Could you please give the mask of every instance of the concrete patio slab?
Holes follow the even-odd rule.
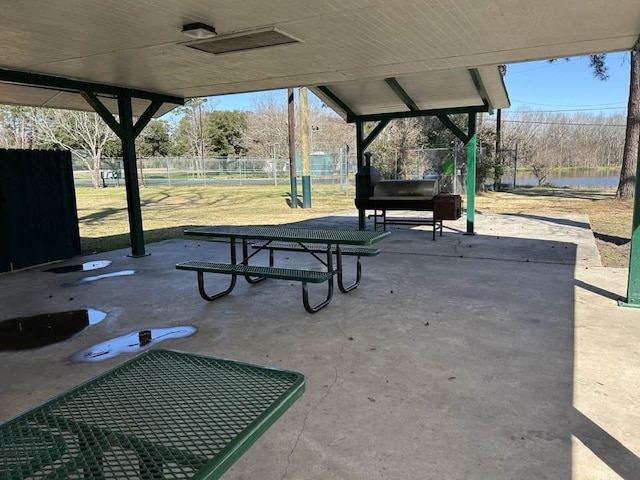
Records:
[[[187,325],[198,328],[195,336],[158,342],[157,346],[293,369],[307,375],[307,392],[224,476],[229,479],[592,479],[637,478],[640,471],[640,365],[640,310],[617,307],[616,299],[626,294],[626,270],[602,267],[586,216],[476,215],[476,236],[464,235],[465,221],[445,222],[445,234],[432,242],[430,227],[398,227],[380,244],[381,256],[363,259],[362,286],[349,294],[336,293],[330,306],[311,316],[302,307],[300,284],[269,280],[254,286],[241,281],[231,295],[210,304],[198,296],[195,274],[173,269],[176,262],[193,259],[228,260],[228,244],[182,239],[147,245],[150,256],[133,260],[122,250],[68,261],[62,265],[105,259],[114,262],[102,271],[53,274],[41,267],[0,276],[0,321],[14,317],[90,307],[107,312],[106,319],[66,341],[33,350],[0,352],[0,419],[6,419],[125,360],[125,355],[92,364],[73,361],[72,354],[106,340],[145,329]],[[354,211],[306,222],[304,226],[358,228]],[[278,252],[279,265],[312,267],[314,260],[303,254]],[[84,276],[135,269],[138,273],[66,287]],[[225,286],[227,279],[210,276],[211,285]],[[311,294],[323,295],[322,286],[311,286]]]

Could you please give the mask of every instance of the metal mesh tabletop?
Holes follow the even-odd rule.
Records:
[[[356,230],[312,229],[289,228],[258,226],[216,226],[214,227],[202,227],[186,229],[184,233],[188,235],[211,237],[240,238],[260,240],[294,241],[332,244],[336,243],[350,245],[369,245],[378,241],[389,235],[389,232],[383,232]]]
[[[304,392],[304,377],[299,373],[165,350],[150,350],[114,369],[5,423],[0,426],[0,479],[155,479],[218,478]]]

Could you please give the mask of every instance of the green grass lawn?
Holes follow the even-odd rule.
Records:
[[[281,224],[299,221],[354,209],[354,191],[352,186],[347,193],[341,192],[338,186],[313,186],[312,209],[292,209],[288,206],[289,186],[271,186],[148,187],[140,189],[146,243],[182,236],[183,229],[188,226],[220,224]],[[487,192],[477,196],[476,207],[479,212],[494,213],[534,213],[538,214],[571,213],[588,214],[604,266],[628,267],[630,233],[633,202],[616,200],[613,189],[573,188],[531,188],[518,188],[511,192]],[[125,191],[123,187],[99,189],[79,187],[76,191],[83,254],[129,247],[130,243]]]
[[[146,243],[182,236],[182,231],[186,226],[221,224],[279,224],[299,221],[355,208],[353,187],[347,193],[341,192],[338,186],[314,186],[312,193],[312,209],[290,208],[287,202],[289,198],[289,186],[225,186],[221,187],[148,187],[140,189],[143,220]],[[89,187],[78,187],[76,193],[82,248],[83,254],[129,247],[130,241],[125,188],[96,189]]]

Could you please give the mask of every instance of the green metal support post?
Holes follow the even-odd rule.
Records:
[[[476,112],[469,112],[468,125],[468,141],[466,145],[467,149],[467,197],[466,201],[467,205],[466,211],[467,221],[467,235],[475,235],[474,229],[475,207],[476,172],[476,144],[477,140],[476,127]]]
[[[357,163],[356,186],[356,198],[370,197],[372,193],[370,156],[365,153],[367,149],[375,139],[384,129],[388,124],[391,119],[381,119],[373,129],[369,131],[368,135],[365,138],[364,126],[364,122],[356,121],[356,149]],[[359,210],[359,230],[366,230],[366,225],[365,210]]]
[[[135,140],[162,105],[163,97],[153,98],[150,103],[134,125],[133,120],[132,97],[131,92],[120,92],[117,97],[120,122],[119,123],[94,92],[82,90],[81,95],[121,140],[122,146],[128,209],[132,252],[131,257],[138,257],[146,256],[144,242],[138,182],[136,165]]]
[[[363,174],[364,160],[364,126],[363,122],[356,122],[356,149],[357,171],[358,177]],[[366,230],[366,223],[365,210],[360,209],[358,212],[358,220],[359,230]],[[361,187],[356,180],[356,198],[360,193],[360,189]]]
[[[629,307],[640,308],[640,182],[637,181],[640,176],[640,153],[639,151],[636,169],[636,177],[634,197],[634,205],[632,225],[632,229],[629,266],[628,275],[627,296],[625,300],[619,300],[619,305]]]
[[[126,193],[129,216],[130,235],[132,252],[131,257],[141,257],[146,255],[145,250],[139,189],[137,171],[135,147],[135,137],[132,110],[131,96],[124,94],[118,96],[118,102],[120,125],[123,134],[121,138],[122,143],[123,163],[125,175]]]

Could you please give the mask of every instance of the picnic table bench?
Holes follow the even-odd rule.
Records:
[[[80,478],[108,480],[115,479],[217,479],[304,393],[305,377],[299,373],[233,361],[168,350],[152,349],[77,387],[0,425],[0,479],[59,479]]]
[[[199,294],[206,300],[212,301],[228,294],[234,289],[237,276],[243,276],[250,283],[256,283],[267,278],[271,278],[298,281],[302,283],[303,304],[308,313],[315,313],[330,303],[334,289],[333,276],[337,276],[339,289],[345,294],[358,286],[361,278],[360,256],[373,256],[378,254],[380,250],[363,248],[385,238],[390,232],[378,232],[355,230],[331,230],[253,226],[228,226],[224,227],[201,227],[184,230],[184,234],[214,238],[224,238],[229,240],[231,263],[212,262],[200,260],[183,262],[176,264],[176,269],[193,271],[197,273]],[[274,266],[273,250],[284,250],[307,252],[317,259],[323,267],[322,271],[303,269],[281,268]],[[227,288],[212,295],[207,293],[204,284],[204,273],[210,273],[231,275],[231,280]],[[356,278],[352,284],[344,286],[342,254],[358,256]],[[308,283],[323,283],[327,281],[327,293],[324,299],[313,306],[309,300]],[[249,260],[261,250],[270,251],[269,266],[257,266],[249,265]],[[242,240],[242,262],[237,262],[236,240]],[[249,255],[249,241],[259,240],[262,243],[250,245],[255,251]],[[333,263],[333,255],[336,255],[336,268]],[[324,260],[317,254],[325,254]]]
[[[198,285],[200,296],[206,300],[211,301],[226,295],[234,289],[237,275],[243,276],[250,282],[257,282],[252,277],[260,279],[270,278],[288,280],[294,280],[302,282],[303,292],[303,305],[308,312],[314,313],[329,303],[333,292],[333,285],[329,282],[327,298],[313,307],[309,302],[308,283],[322,283],[330,279],[333,274],[328,272],[270,267],[200,261],[187,261],[176,264],[176,269],[196,271],[198,276]],[[212,295],[207,294],[204,287],[204,273],[224,274],[232,275],[231,283],[227,289]]]
[[[376,256],[381,252],[376,248],[357,246],[346,246],[332,245],[331,252],[335,255],[340,249],[340,255],[337,259],[337,269],[338,273],[337,277],[339,290],[345,293],[351,291],[359,285],[361,278],[361,265],[360,258]],[[252,248],[261,250],[262,249],[269,250],[269,265],[274,266],[274,251],[303,252],[314,254],[324,253],[325,249],[321,245],[305,243],[291,242],[275,242],[259,243],[253,244]],[[344,285],[342,271],[343,270],[342,259],[343,254],[345,256],[357,256],[356,271],[356,277],[354,282],[347,286]]]

